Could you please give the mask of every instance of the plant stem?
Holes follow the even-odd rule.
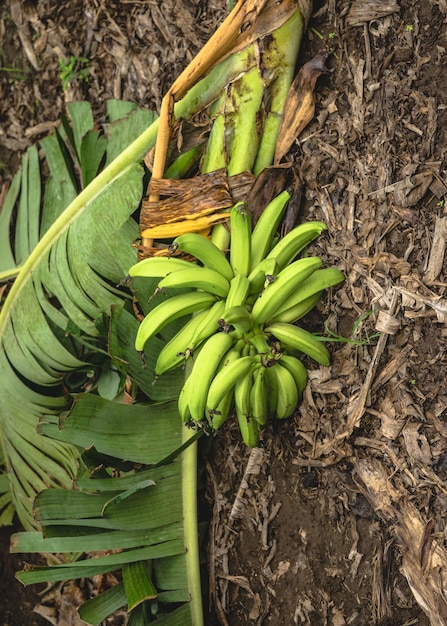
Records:
[[[197,626],[203,626],[203,614],[198,535],[197,492],[197,441],[187,447],[183,454],[182,465],[182,487],[186,560],[187,577],[190,596],[192,625]],[[182,439],[185,444],[196,432],[184,426]]]

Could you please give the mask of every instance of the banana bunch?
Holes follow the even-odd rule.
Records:
[[[326,228],[324,222],[312,221],[299,225],[279,240],[276,231],[291,197],[285,190],[270,202],[252,230],[250,213],[245,203],[238,203],[231,208],[230,229],[230,247],[228,255],[208,239],[196,233],[187,233],[176,238],[170,246],[171,255],[180,252],[193,256],[198,262],[190,262],[176,256],[147,258],[133,266],[129,272],[130,276],[159,277],[158,289],[192,289],[169,298],[153,308],[139,326],[135,346],[140,352],[150,338],[175,319],[194,313],[181,329],[160,351],[155,368],[156,377],[191,360],[192,366],[177,402],[184,423],[195,423],[215,430],[219,429],[234,409],[244,442],[252,448],[258,444],[260,431],[271,417],[283,419],[293,414],[307,384],[307,371],[300,357],[306,354],[321,365],[329,365],[329,353],[325,345],[316,336],[294,324],[317,304],[325,289],[340,284],[345,277],[337,268],[322,268],[321,258],[299,256]]]

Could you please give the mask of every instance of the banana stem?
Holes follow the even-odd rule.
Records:
[[[191,610],[191,623],[195,626],[204,626],[201,583],[198,530],[197,497],[197,441],[187,447],[183,453],[182,464],[182,491],[184,522],[184,535],[186,554],[186,564]],[[195,435],[193,431],[184,426],[182,439],[183,443],[187,443],[191,437]]]
[[[302,38],[304,27],[304,16],[298,7],[295,12],[282,26],[272,33],[272,39],[269,47],[261,52],[261,64],[265,77],[272,74],[273,78],[268,86],[270,105],[266,113],[265,121],[258,152],[252,173],[257,175],[265,168],[273,163],[277,139],[286,98],[294,76],[296,62]]]
[[[186,565],[189,595],[190,593],[191,623],[195,626],[204,626],[199,550],[198,521],[197,498],[197,441],[187,446],[182,457],[182,492],[184,523],[184,537],[186,553]],[[186,444],[195,435],[195,431],[183,426],[182,444]],[[187,359],[185,369],[185,381],[188,377],[192,368],[191,359]]]

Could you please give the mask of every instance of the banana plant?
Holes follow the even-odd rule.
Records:
[[[160,216],[158,184],[164,175],[183,176],[184,157],[203,158],[202,172],[224,167],[230,175],[247,168],[259,172],[273,160],[274,141],[306,20],[294,0],[286,0],[280,5],[272,0],[238,0],[231,15],[193,63],[171,88],[156,121],[128,110],[122,135],[116,139],[114,109],[110,107],[107,143],[95,128],[86,108],[70,107],[71,125],[64,119],[61,130],[42,145],[50,168],[43,204],[33,193],[39,184],[37,153],[30,152],[8,194],[2,215],[4,239],[7,252],[1,267],[3,280],[15,279],[0,312],[0,361],[5,383],[0,396],[0,424],[9,496],[4,481],[3,520],[10,518],[13,504],[27,532],[15,534],[11,548],[17,552],[65,553],[65,564],[24,570],[18,576],[24,584],[83,577],[119,570],[121,583],[81,606],[81,618],[94,625],[126,604],[131,626],[144,625],[155,620],[161,625],[203,624],[198,548],[196,453],[195,441],[202,433],[185,428],[178,416],[177,399],[185,378],[182,370],[168,372],[154,384],[155,367],[160,350],[181,328],[182,318],[162,329],[144,345],[144,359],[134,348],[139,324],[134,314],[147,315],[169,292],[152,297],[157,282],[135,279],[129,288],[124,280],[130,267],[135,266],[138,234],[145,245],[160,234],[140,220],[139,228],[133,217],[144,194],[144,158],[155,145],[155,157],[147,202],[159,225],[169,221],[166,213]],[[248,106],[249,130],[262,108],[266,131],[250,152],[250,162],[236,158],[248,145],[233,138],[220,152],[216,137],[222,118],[238,138],[245,123],[219,99],[225,91],[229,103],[252,89],[254,96],[241,106],[241,115]],[[166,155],[183,134],[182,123],[206,110],[214,124],[206,148],[194,146],[169,163]],[[169,141],[172,120],[178,120],[176,142]],[[208,226],[214,223],[208,208],[204,221]],[[243,78],[248,74],[255,79],[255,88]],[[253,72],[260,58],[266,65]],[[178,227],[168,224],[171,238]]]

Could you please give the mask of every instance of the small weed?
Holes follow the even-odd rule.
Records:
[[[89,71],[90,66],[90,62],[87,58],[70,55],[68,63],[62,59],[59,60],[59,74],[62,85],[62,89],[66,91],[69,85],[73,80],[78,79],[84,82],[89,82],[91,78]]]
[[[4,72],[8,77],[8,81],[10,84],[21,80],[26,80],[30,72],[26,70],[16,67],[0,67],[0,72]]]
[[[442,207],[440,208],[444,207],[445,203],[445,199],[440,199],[437,203],[436,207]]]
[[[414,26],[412,24],[408,24],[405,26],[405,30],[408,32],[413,32],[414,30]]]
[[[7,79],[10,84],[20,80],[26,80],[30,74],[30,70],[22,67],[16,66],[15,59],[11,61],[8,59],[4,49],[0,46],[0,72],[4,72],[4,76],[7,76]]]
[[[328,328],[329,318],[325,324],[325,330],[329,337],[318,337],[319,340],[327,342],[348,343],[358,346],[366,345],[370,345],[374,339],[380,336],[379,332],[374,333],[371,335],[367,335],[365,339],[355,339],[355,336],[361,324],[371,315],[376,311],[373,309],[362,314],[353,326],[352,332],[350,337],[344,337],[335,333]]]
[[[337,33],[333,31],[329,32],[326,38],[315,28],[310,28],[311,32],[319,39],[322,41],[325,41],[327,49],[328,49],[329,53],[333,55],[334,58],[338,60],[338,56],[333,46],[328,44],[333,42],[333,40],[337,37]]]

